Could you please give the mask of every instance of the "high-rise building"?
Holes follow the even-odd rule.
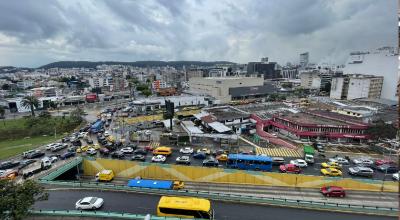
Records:
[[[332,79],[331,86],[330,97],[336,99],[344,99],[351,100],[355,99],[364,98],[376,99],[381,97],[381,93],[382,89],[383,81],[384,80],[382,76],[365,75],[357,74],[352,74],[350,75],[345,75],[338,77],[333,77]]]
[[[306,53],[301,53],[300,56],[300,66],[302,67],[306,67],[308,65],[309,61],[309,52],[304,52]]]
[[[281,70],[279,68],[278,64],[275,62],[268,62],[268,58],[263,58],[262,57],[261,62],[249,62],[247,66],[247,74],[250,75],[255,75],[265,78],[263,79],[267,79],[282,78],[281,74]]]

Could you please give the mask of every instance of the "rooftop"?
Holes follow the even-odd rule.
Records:
[[[214,116],[219,121],[233,120],[235,119],[242,118],[246,118],[250,117],[250,114],[242,110],[229,106],[221,106],[223,107],[218,107],[206,109],[204,110]]]

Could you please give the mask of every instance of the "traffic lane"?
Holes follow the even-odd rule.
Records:
[[[160,196],[156,195],[150,195],[133,193],[104,191],[105,192],[95,191],[73,190],[62,190],[58,191],[49,191],[49,199],[46,201],[39,201],[33,206],[37,210],[67,210],[75,209],[75,202],[86,196],[94,196],[104,198],[104,206],[99,210],[104,211],[125,212],[139,214],[156,214],[156,209]],[[339,219],[352,220],[377,220],[396,219],[393,217],[374,216],[355,214],[318,211],[303,209],[299,209],[251,204],[242,204],[217,201],[212,201],[215,212],[215,219],[222,219],[236,220],[283,219],[309,220],[318,218],[326,220],[335,220]]]

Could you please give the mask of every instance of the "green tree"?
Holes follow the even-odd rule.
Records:
[[[39,100],[34,96],[27,96],[25,97],[24,97],[21,103],[23,107],[28,108],[30,108],[32,116],[34,117],[35,115],[34,109],[37,108],[38,108],[39,104]]]
[[[83,120],[84,110],[79,107],[78,107],[70,113],[70,116],[73,121],[80,122]]]
[[[28,180],[21,183],[16,183],[15,181],[5,180],[0,180],[0,219],[9,219],[18,220],[25,219],[29,213],[29,209],[33,206],[36,201],[42,201],[48,199],[48,193],[44,192],[44,188],[36,182],[32,180]]]
[[[380,120],[377,122],[369,128],[368,128],[366,132],[371,136],[371,139],[379,140],[377,139],[387,138],[392,139],[396,137],[397,129],[391,124],[387,124],[382,120]]]
[[[143,89],[142,94],[147,97],[151,95],[153,93],[148,89],[144,90]]]
[[[4,119],[3,120],[3,123],[5,127],[5,116],[4,118],[5,112],[5,108],[2,106],[0,106],[0,118]]]

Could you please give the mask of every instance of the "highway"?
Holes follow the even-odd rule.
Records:
[[[95,196],[103,198],[106,201],[100,211],[106,211],[123,212],[139,214],[155,214],[155,210],[160,196],[154,195],[149,195],[121,192],[103,191],[105,192],[78,190],[69,189],[67,190],[55,190],[49,191],[49,199],[46,201],[37,202],[34,207],[37,210],[72,210],[76,201],[85,196]],[[266,220],[284,220],[288,219],[305,220],[317,219],[330,220],[378,220],[395,219],[395,217],[371,216],[367,215],[343,213],[315,211],[311,210],[269,206],[245,204],[238,204],[216,201],[212,202],[215,212],[215,218],[221,220],[257,220],[261,219]]]

